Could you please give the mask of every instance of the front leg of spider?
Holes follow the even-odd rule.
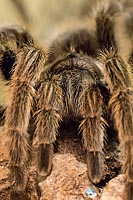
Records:
[[[11,86],[11,97],[10,102],[7,108],[6,112],[4,128],[5,134],[7,135],[8,141],[9,164],[11,172],[14,182],[14,187],[16,192],[20,192],[25,190],[27,184],[28,172],[28,166],[30,155],[31,148],[29,139],[28,128],[30,118],[30,114],[32,109],[33,103],[33,99],[35,96],[35,90],[32,83],[36,83],[40,75],[43,70],[43,65],[45,62],[46,54],[41,49],[34,47],[26,47],[18,56],[16,64],[14,73],[12,77]]]

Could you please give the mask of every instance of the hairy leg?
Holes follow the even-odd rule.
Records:
[[[133,97],[133,93],[131,85],[132,85],[130,78],[130,66],[126,64],[120,56],[114,51],[110,50],[111,51],[105,51],[101,56],[101,61],[104,63],[105,67],[105,79],[110,89],[111,95],[110,101],[109,102],[109,106],[112,112],[112,117],[113,117],[116,129],[117,129],[120,142],[120,146],[122,153],[122,171],[125,175],[125,180],[126,184],[125,187],[124,200],[132,200],[133,198]]]
[[[127,54],[124,59],[130,55],[131,48],[129,44],[129,40],[132,40],[130,36],[131,35],[131,31],[129,27],[123,26],[126,20],[122,17],[121,19],[121,13],[117,20],[113,17],[116,17],[115,13],[120,11],[123,6],[118,7],[118,11],[116,6],[111,6],[110,3],[108,8],[102,9],[101,13],[98,14],[96,22],[97,24],[97,31],[98,39],[101,44],[101,48],[102,52],[101,53],[100,60],[103,64],[104,72],[104,78],[107,85],[110,91],[111,96],[110,98],[109,105],[112,115],[116,129],[117,129],[120,142],[121,151],[123,155],[121,160],[122,162],[122,173],[124,173],[126,178],[125,183],[126,181],[124,196],[124,200],[132,200],[133,198],[133,152],[133,101],[132,92],[133,94],[132,87],[132,76],[130,66],[120,57],[120,53],[122,56],[124,52]],[[131,17],[128,12],[127,18],[130,21],[126,24],[130,24],[131,28]]]
[[[79,128],[83,135],[83,139],[85,148],[87,151],[87,161],[88,175],[90,179],[93,183],[97,183],[101,180],[103,171],[103,164],[104,160],[103,149],[105,133],[105,130],[106,122],[103,117],[103,112],[104,104],[102,95],[98,86],[92,82],[92,85],[85,86],[84,90],[81,93],[79,100],[79,109],[80,113],[83,118],[81,121]]]
[[[38,142],[37,155],[37,163],[38,167],[37,167],[39,179],[42,175],[44,177],[48,175],[50,172],[52,167],[53,147],[53,142],[55,142],[58,131],[59,123],[62,119],[60,112],[62,109],[62,102],[63,104],[62,97],[62,91],[58,82],[52,79],[50,80],[44,80],[44,83],[42,83],[38,91],[38,109],[36,119],[36,129],[35,134],[37,137]]]
[[[15,68],[11,83],[11,87],[10,94],[11,92],[10,102],[8,106],[7,106],[5,119],[4,130],[8,138],[8,148],[11,173],[14,179],[15,183],[15,191],[23,191],[26,186],[27,173],[30,149],[29,140],[28,128],[32,106],[34,95],[35,97],[35,91],[32,84],[37,82],[37,78],[43,69],[42,64],[45,60],[45,54],[41,50],[37,48],[27,47],[18,57]]]

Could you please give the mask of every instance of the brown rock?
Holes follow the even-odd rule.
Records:
[[[120,174],[120,175],[110,181],[105,188],[102,193],[102,195],[100,199],[101,200],[123,200],[124,184],[124,175]]]
[[[44,181],[40,183],[40,187],[42,191],[42,196],[40,200],[85,200],[89,199],[91,198],[87,197],[85,193],[86,189],[92,186],[88,179],[87,174],[87,169],[86,164],[77,161],[75,157],[71,154],[66,154],[62,155],[55,155],[55,157],[53,160],[53,169],[51,175]]]

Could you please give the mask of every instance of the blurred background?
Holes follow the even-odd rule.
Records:
[[[61,33],[63,28],[64,31],[66,24],[69,25],[76,27],[76,25],[74,21],[76,21],[85,15],[86,11],[86,3],[91,2],[96,0],[0,0],[0,27],[6,26],[19,25],[23,27],[25,27],[30,31],[34,38],[35,38],[40,42],[43,47],[47,46],[47,42],[49,43],[52,37],[53,38],[57,36],[60,30]],[[1,79],[0,82],[0,105],[2,105],[6,100],[6,88],[4,83]]]
[[[49,37],[51,35],[61,28],[63,28],[63,24],[68,24],[84,15],[84,14],[86,7],[86,3],[92,1],[90,0],[0,0],[0,26],[11,25],[13,25],[18,24],[26,27],[34,34],[41,39]]]

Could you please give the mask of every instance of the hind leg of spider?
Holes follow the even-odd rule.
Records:
[[[87,153],[86,161],[88,170],[88,174],[89,178],[92,182],[96,184],[96,183],[100,182],[101,179],[103,174],[103,166],[104,160],[103,149],[104,137],[106,122],[103,117],[103,98],[101,94],[100,90],[97,85],[92,85],[92,87],[90,88],[85,88],[84,92],[81,96],[80,102],[82,101],[80,108],[80,112],[82,113],[83,119],[82,119],[79,127],[81,132],[82,132],[85,149],[86,149]]]

